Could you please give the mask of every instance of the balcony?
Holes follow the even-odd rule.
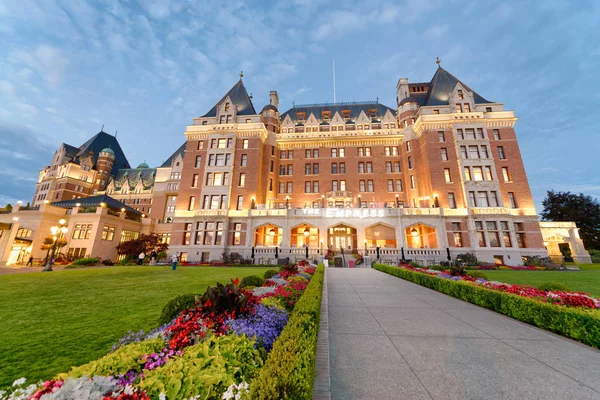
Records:
[[[344,199],[353,198],[353,192],[347,191],[329,191],[328,193],[327,191],[325,196],[327,199],[334,198]]]

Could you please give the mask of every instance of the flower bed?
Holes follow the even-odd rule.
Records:
[[[181,304],[181,312],[170,322],[148,333],[129,333],[114,346],[111,353],[99,359],[75,368],[48,381],[27,385],[24,378],[16,382],[8,393],[0,393],[0,399],[43,399],[66,398],[89,399],[238,399],[242,396],[253,398],[310,398],[314,376],[314,364],[324,267],[305,266],[287,266],[259,287],[241,288],[236,278],[226,285],[218,284],[196,298],[196,303],[190,307],[188,302],[177,301],[167,306],[171,309],[174,305]],[[283,355],[287,369],[276,376],[270,372],[278,367],[278,360]],[[278,390],[277,396],[263,397],[263,385],[267,385],[269,390]],[[288,353],[291,342],[295,351]],[[318,296],[318,310],[314,309]]]
[[[598,300],[581,293],[544,291],[520,285],[511,285],[468,277],[452,276],[446,271],[429,270],[424,268],[402,267],[395,267],[379,264],[375,264],[374,268],[379,270],[486,308],[493,310],[522,321],[572,338],[600,349],[600,313],[598,309]]]

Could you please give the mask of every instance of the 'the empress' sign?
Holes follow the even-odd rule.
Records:
[[[326,218],[355,218],[384,217],[384,209],[352,209],[330,208],[324,209],[306,208],[302,210],[303,215],[312,216],[323,216]]]

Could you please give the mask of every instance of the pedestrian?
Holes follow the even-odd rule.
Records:
[[[26,265],[26,266],[31,265],[33,268],[33,258],[34,257],[30,256],[28,261]]]
[[[178,261],[178,258],[176,254],[174,254],[172,258],[172,269],[173,271],[176,270],[177,265]]]
[[[139,254],[138,259],[138,265],[142,266],[145,257],[145,253],[143,251]]]
[[[156,266],[157,257],[157,253],[155,249],[151,251],[151,264],[152,266]]]

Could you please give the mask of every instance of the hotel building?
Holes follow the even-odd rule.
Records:
[[[69,215],[76,213],[85,196],[107,196],[129,206],[122,218],[136,219],[134,213],[139,212],[139,232],[155,232],[170,244],[170,251],[189,261],[220,260],[222,253],[237,252],[258,262],[274,262],[277,257],[318,258],[328,249],[348,254],[354,249],[372,258],[378,253],[383,261],[396,263],[400,258],[434,264],[470,251],[482,261],[518,265],[524,256],[559,256],[558,244],[568,242],[577,261],[590,260],[573,223],[539,223],[514,129],[517,117],[500,102],[489,101],[439,65],[430,82],[413,83],[401,78],[396,87],[397,102],[392,108],[376,101],[299,105],[280,113],[277,91],[270,92],[270,103],[257,112],[241,78],[207,113],[195,119],[185,130],[185,142],[157,169],[144,164],[131,169],[115,137],[102,132],[78,148],[63,144],[54,156],[53,163],[41,172],[33,205],[47,210],[63,207]],[[100,206],[95,233],[104,231]],[[102,250],[103,257],[116,257],[108,250]],[[115,233],[114,248],[122,235]]]

